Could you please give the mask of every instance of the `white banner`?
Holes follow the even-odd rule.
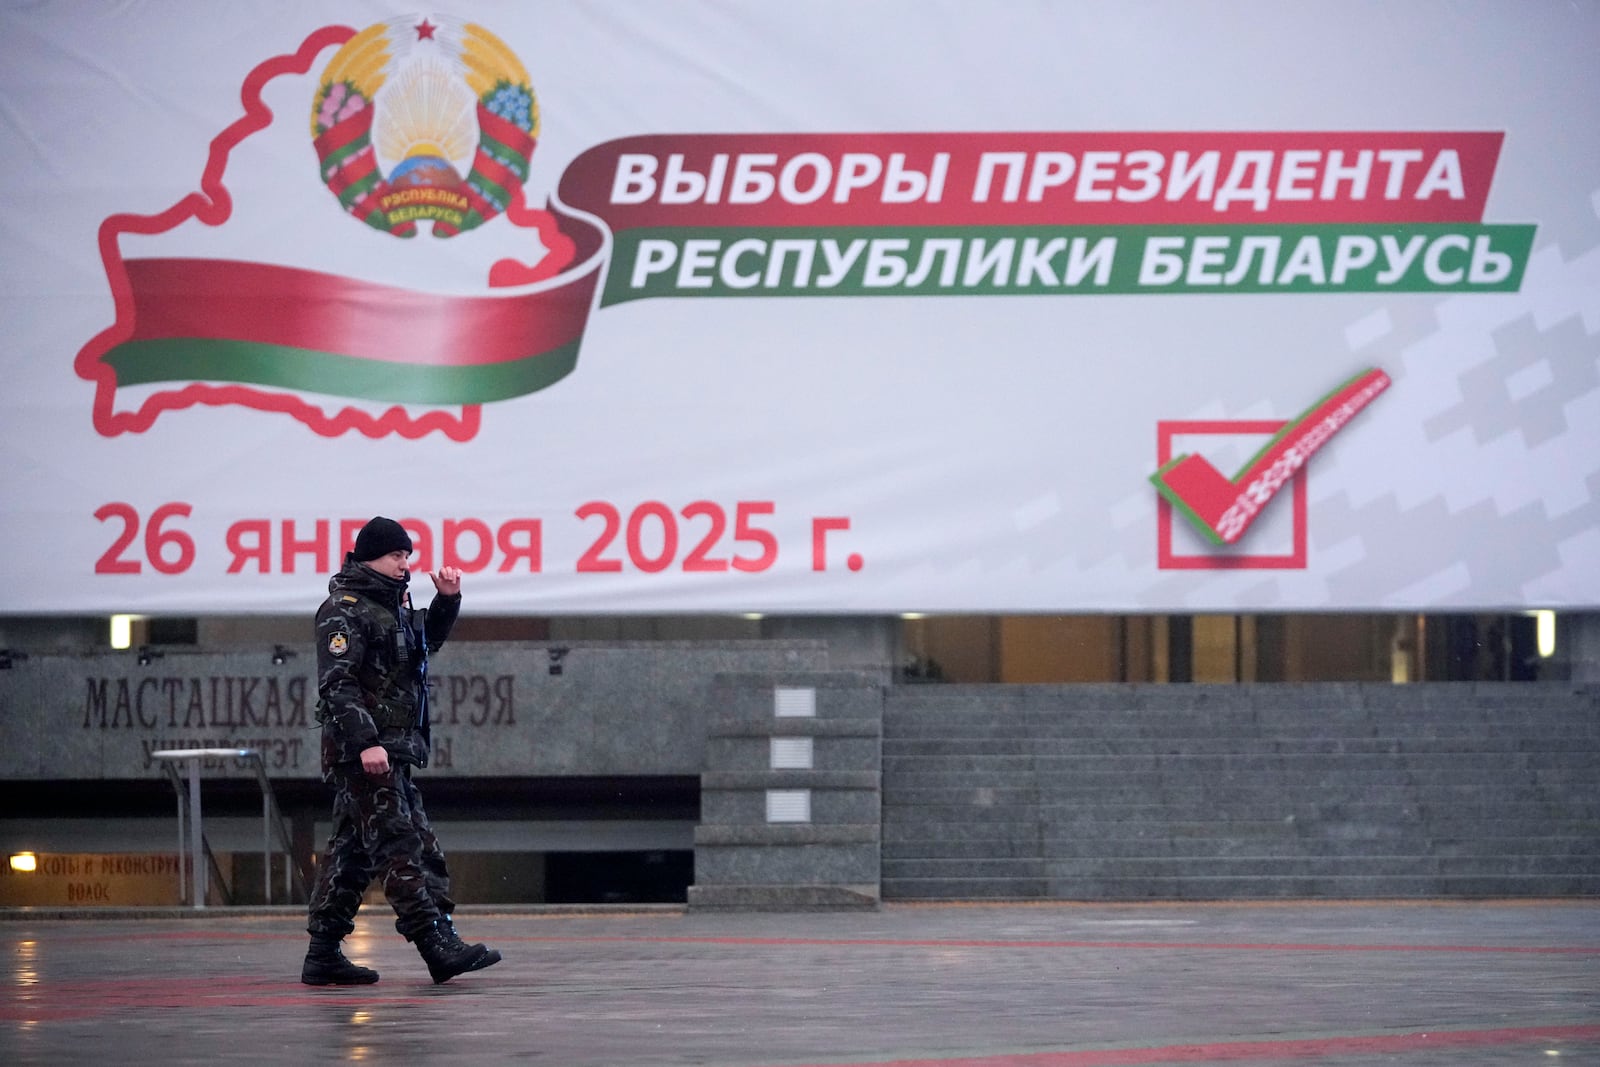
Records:
[[[1103,2],[487,3],[423,12],[366,3],[1,3],[0,135],[12,205],[0,220],[4,449],[1,531],[13,561],[12,612],[281,613],[308,611],[364,520],[384,513],[412,530],[416,570],[461,566],[473,613],[1202,612],[1600,608],[1600,102],[1594,92],[1600,4],[1452,3]]]

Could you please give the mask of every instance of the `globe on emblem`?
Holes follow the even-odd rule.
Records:
[[[461,186],[463,180],[447,160],[432,155],[415,155],[405,159],[395,166],[388,176],[389,184],[395,189],[424,187],[428,188],[454,190]]]

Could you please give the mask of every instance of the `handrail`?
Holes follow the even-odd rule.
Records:
[[[276,827],[280,846],[285,857],[285,895],[293,899],[294,890],[299,889],[302,899],[309,898],[308,873],[296,857],[291,837],[282,814],[277,805],[275,794],[259,753],[250,750],[254,757],[253,762],[257,780],[263,795],[264,871],[264,901],[271,904],[271,872],[270,849],[266,844],[270,827]],[[278,816],[275,821],[270,816],[275,810]]]
[[[219,889],[219,894],[224,905],[231,905],[235,903],[234,891],[238,886],[230,887],[210,846],[207,838],[202,834],[202,841],[210,877],[215,879]]]
[[[200,817],[200,798],[196,774],[199,763],[200,750],[193,750],[196,757],[190,765],[189,788],[185,793],[184,777],[177,769],[172,756],[163,756],[163,771],[174,787],[178,806],[178,873],[180,902],[187,898],[195,908],[205,908],[209,887],[207,875],[214,871],[224,903],[231,903],[231,895],[205,835]],[[188,826],[188,845],[184,842],[186,821]]]
[[[232,896],[202,829],[199,781],[200,763],[207,758],[232,758],[246,761],[252,765],[263,797],[263,887],[265,903],[272,901],[272,827],[276,825],[280,845],[285,856],[285,893],[292,898],[296,887],[306,895],[307,875],[295,857],[291,839],[280,810],[275,821],[273,815],[277,808],[276,798],[259,752],[249,748],[195,748],[151,751],[151,758],[161,760],[166,774],[178,793],[178,823],[180,860],[187,854],[187,868],[192,874],[192,904],[197,909],[204,908],[207,894],[207,870],[215,875],[226,903],[232,903]],[[180,760],[188,765],[187,803],[176,766]],[[189,847],[184,849],[185,811],[188,811]],[[184,863],[180,863],[180,898],[183,894]]]

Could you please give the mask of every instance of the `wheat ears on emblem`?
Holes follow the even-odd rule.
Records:
[[[539,130],[538,105],[525,67],[506,45],[482,26],[443,16],[413,16],[371,25],[348,40],[328,63],[311,107],[311,130],[325,182],[347,212],[377,229],[402,237],[413,237],[425,221],[435,237],[449,237],[477,227],[505,210],[527,177]]]

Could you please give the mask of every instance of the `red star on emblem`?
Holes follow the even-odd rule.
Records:
[[[414,27],[417,34],[418,40],[432,40],[438,27],[430,23],[425,16],[421,23]]]

